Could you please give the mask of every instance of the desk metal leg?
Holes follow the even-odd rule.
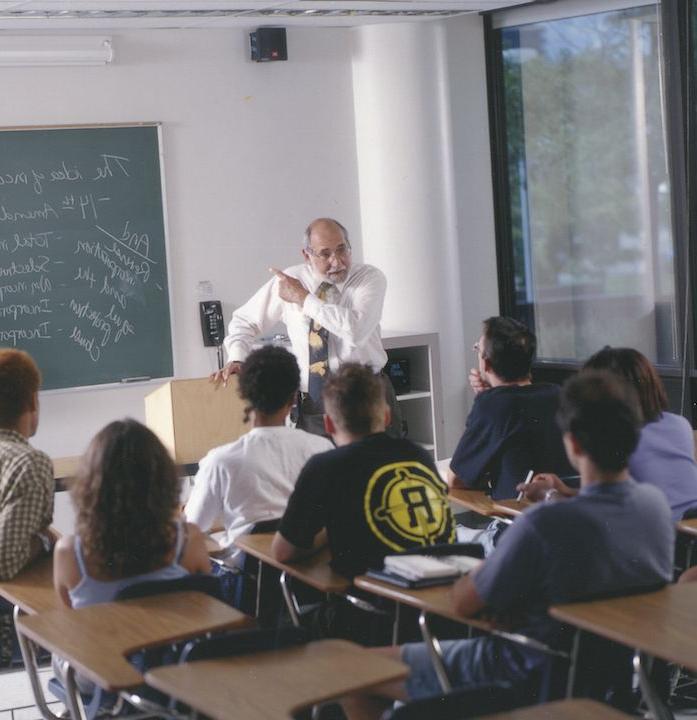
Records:
[[[59,720],[58,716],[52,713],[48,707],[38,674],[35,651],[33,645],[21,632],[16,621],[18,617],[23,614],[18,606],[14,606],[13,613],[13,618],[21,654],[30,683],[35,702],[44,720]]]
[[[428,626],[426,614],[423,610],[419,617],[419,624],[420,630],[440,685],[444,693],[450,692],[452,688],[443,663],[441,647],[436,637],[432,635]]]
[[[581,630],[577,629],[573,638],[567,678],[566,694],[566,698],[569,699],[573,697],[578,657],[579,647],[581,634]]]
[[[647,705],[653,720],[674,720],[673,714],[656,692],[648,675],[647,667],[646,655],[636,649],[633,661],[635,672],[637,673],[643,698]]]
[[[64,661],[62,666],[63,674],[63,680],[66,692],[66,703],[71,716],[75,720],[87,720],[87,718],[77,686],[75,675],[75,671],[70,665],[68,661]]]
[[[292,622],[295,627],[300,627],[299,610],[296,599],[291,590],[288,583],[288,578],[285,570],[280,577],[280,583],[284,599]]]
[[[263,564],[261,560],[257,560],[257,582],[256,595],[255,612],[255,616],[258,620],[260,616],[261,603],[262,583]]]
[[[395,602],[394,618],[393,622],[392,641],[392,645],[398,645],[399,640],[400,612],[401,606],[399,602]]]

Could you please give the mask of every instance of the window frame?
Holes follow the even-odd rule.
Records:
[[[696,318],[692,308],[697,298],[697,254],[688,241],[697,222],[697,196],[690,204],[688,188],[697,186],[697,154],[692,150],[697,142],[697,107],[687,113],[697,95],[697,57],[690,61],[697,48],[697,39],[690,31],[693,24],[697,36],[697,0],[660,0],[663,71],[663,96],[668,172],[671,188],[671,221],[674,245],[674,275],[678,332],[678,341],[681,346],[682,363],[680,367],[657,365],[658,372],[666,384],[672,410],[686,415],[697,425],[697,372],[694,339],[697,335]],[[495,230],[499,304],[499,314],[515,316],[514,254],[512,230],[510,185],[506,145],[506,115],[501,30],[513,23],[496,24],[495,20],[503,11],[483,13]],[[533,377],[539,380],[561,382],[580,368],[582,362],[537,360],[533,363]],[[574,10],[566,15],[559,15],[565,0],[558,0],[537,10],[551,9],[550,19],[579,16],[579,6],[586,5],[588,13],[616,9],[604,3],[602,8],[593,0],[584,3],[572,2],[568,7]],[[637,7],[653,3],[637,0],[633,5]],[[544,21],[543,17],[535,17],[534,22]]]

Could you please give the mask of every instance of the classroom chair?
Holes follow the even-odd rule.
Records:
[[[568,663],[558,656],[551,657],[532,673],[525,683],[507,686],[497,685],[475,689],[457,689],[447,693],[408,702],[387,714],[383,720],[421,720],[426,717],[430,720],[464,720],[494,713],[500,713],[569,697],[593,699],[629,713],[636,712],[638,701],[632,690],[633,668],[633,651],[596,636],[585,634],[580,641],[577,657],[577,667],[572,688],[568,687]]]
[[[139,717],[159,717],[163,715],[169,715],[168,698],[144,684],[130,692],[110,693],[97,686],[92,693],[81,693],[86,720],[92,720],[102,714],[116,715],[127,714],[131,717],[135,711],[139,711]],[[146,597],[154,595],[191,591],[201,592],[222,601],[222,591],[218,578],[210,575],[194,574],[171,580],[158,580],[141,582],[125,588],[118,593],[115,600],[126,600]],[[177,662],[182,651],[182,646],[172,646],[142,650],[130,657],[129,661],[143,673],[149,668]],[[51,693],[67,707],[67,694],[62,680],[55,677],[49,680],[48,686]]]
[[[395,641],[399,632],[400,616],[396,609],[392,612],[391,603],[370,599],[363,593],[359,594],[354,589],[328,598],[318,606],[302,610],[294,592],[291,588],[289,578],[282,578],[285,583],[284,596],[289,613],[295,625],[309,626],[314,639],[334,637],[352,640],[366,646],[376,646],[388,644]],[[464,555],[480,559],[484,558],[484,547],[477,543],[455,543],[411,548],[395,554],[440,556],[449,555]]]

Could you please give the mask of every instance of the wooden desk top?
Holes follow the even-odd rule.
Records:
[[[502,514],[512,516],[519,516],[531,503],[527,500],[506,499],[508,500],[493,500],[492,502],[494,510]]]
[[[454,503],[467,509],[489,516],[502,515],[516,516],[531,504],[527,500],[519,501],[514,499],[504,500],[494,500],[482,490],[460,489],[456,489],[450,488],[448,495],[449,499]]]
[[[454,503],[472,511],[477,512],[483,515],[491,515],[496,514],[492,499],[485,492],[480,490],[458,489],[450,488],[448,495],[449,499]]]
[[[436,614],[489,632],[493,627],[488,621],[476,618],[466,618],[456,613],[453,607],[452,594],[453,584],[443,585],[425,588],[411,589],[404,588],[363,575],[354,579],[354,586],[371,593],[432,614]]]
[[[408,675],[406,666],[349,642],[340,640],[324,640],[303,646],[247,655],[200,661],[153,669],[145,675],[148,684],[183,701],[195,709],[217,720],[226,720],[233,715],[238,720],[285,720],[302,708],[384,682],[400,679]]]
[[[678,521],[677,525],[678,531],[695,536],[697,536],[697,518],[693,518],[688,520],[682,520]]]
[[[271,544],[275,533],[258,533],[260,534],[243,535],[236,538],[235,543],[238,547],[265,563],[285,572],[289,575],[322,592],[339,594],[344,593],[351,587],[351,580],[333,571],[329,564],[331,559],[328,546],[309,558],[288,564],[277,561],[271,554]]]
[[[41,612],[60,609],[64,607],[54,589],[53,580],[53,556],[42,555],[25,568],[12,580],[0,581],[0,596],[9,602],[20,607],[23,612],[30,615]]]
[[[573,699],[546,703],[507,712],[483,717],[479,720],[627,720],[629,716],[611,707],[589,699]]]
[[[670,586],[655,592],[601,600],[552,606],[549,612],[554,618],[657,657],[686,667],[697,672],[697,583],[685,583]]]
[[[107,690],[116,691],[137,685],[142,682],[142,675],[126,660],[125,655],[140,649],[183,640],[208,632],[246,626],[253,620],[227,605],[205,594],[193,592],[149,596],[145,598],[99,604],[78,609],[62,609],[19,618],[18,625],[24,634],[45,648],[67,659],[78,672]]]

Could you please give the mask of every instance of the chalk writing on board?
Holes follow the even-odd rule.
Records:
[[[42,134],[0,132],[0,345],[25,348],[37,358],[48,388],[119,381],[123,377],[172,375],[166,262],[159,168],[159,147],[154,127],[51,130]]]

